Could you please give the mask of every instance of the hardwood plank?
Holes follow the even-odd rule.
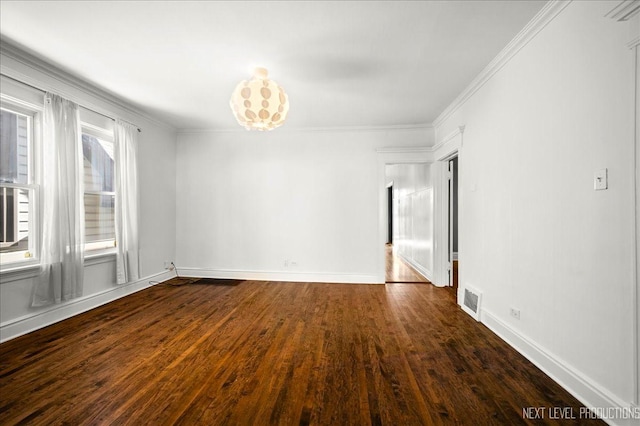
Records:
[[[216,285],[216,281],[194,281],[185,286],[159,285],[0,345],[0,423],[4,425],[25,424],[183,424],[317,424],[321,425],[474,424],[562,424],[549,418],[533,421],[522,418],[523,407],[571,407],[577,415],[580,403],[482,325],[458,309],[452,290],[421,284],[360,285],[245,281],[237,285]],[[605,424],[598,421],[582,420],[563,424]]]
[[[388,243],[385,247],[385,262],[386,274],[385,281],[388,283],[429,283],[429,281],[412,267],[393,253],[393,246]]]

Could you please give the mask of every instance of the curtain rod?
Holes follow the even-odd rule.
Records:
[[[36,86],[32,84],[26,83],[15,78],[4,74],[0,74],[1,75],[6,78],[10,79],[20,84],[27,86],[44,93],[47,93],[48,91]],[[107,118],[113,121],[116,121],[116,119],[110,116],[95,110],[79,104],[77,104],[83,108]],[[142,131],[137,125],[136,127],[138,132],[142,132]]]

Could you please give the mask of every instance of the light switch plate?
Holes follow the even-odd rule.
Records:
[[[606,169],[601,169],[596,171],[594,174],[594,190],[606,190],[608,187],[607,169],[605,168]]]

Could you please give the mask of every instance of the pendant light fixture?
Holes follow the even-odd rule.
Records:
[[[249,130],[258,130],[262,131],[275,129],[283,124],[286,119],[289,108],[288,98],[283,88],[268,78],[268,71],[264,68],[256,68],[252,79],[242,81],[237,85],[231,97],[230,106],[239,124]]]

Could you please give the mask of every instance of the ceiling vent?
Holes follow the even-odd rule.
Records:
[[[476,321],[480,321],[480,310],[482,297],[482,293],[470,287],[465,287],[464,291],[464,295],[462,309],[474,318]]]

